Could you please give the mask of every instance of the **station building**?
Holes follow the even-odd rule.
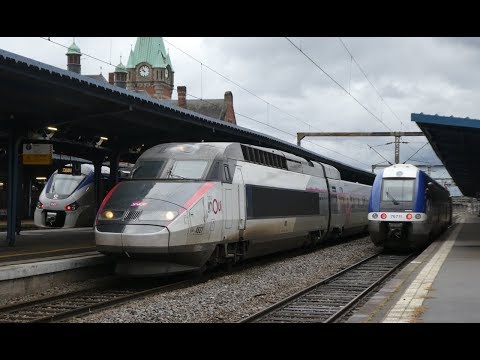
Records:
[[[225,91],[223,98],[215,99],[187,99],[187,89],[185,85],[177,87],[177,100],[171,98],[174,91],[174,79],[175,73],[170,56],[165,49],[163,37],[139,37],[129,55],[126,66],[121,61],[109,75],[107,80],[102,74],[83,75],[98,81],[106,82],[119,87],[139,93],[144,93],[156,99],[164,100],[169,105],[173,105],[236,125],[235,113],[233,103],[233,96],[231,91]],[[21,174],[22,184],[20,213],[22,219],[32,218],[40,194],[49,176],[58,168],[70,162],[84,162],[82,159],[62,156],[54,153],[52,165],[30,165],[24,166]],[[0,149],[0,221],[6,218],[7,210],[7,174],[6,149]],[[66,52],[67,62],[67,70],[82,75],[81,63],[82,51],[74,40]]]

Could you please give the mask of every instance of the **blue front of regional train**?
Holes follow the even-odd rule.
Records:
[[[429,227],[427,225],[427,201],[426,190],[428,186],[428,180],[427,175],[412,165],[398,164],[387,168],[377,175],[372,187],[368,214],[370,238],[377,245],[384,245],[387,241],[393,243],[395,247],[415,248],[424,238],[428,238]]]

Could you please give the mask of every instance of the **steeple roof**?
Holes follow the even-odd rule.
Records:
[[[167,54],[162,37],[138,37],[135,44],[134,50],[130,52],[130,55],[127,64],[127,68],[134,68],[138,64],[144,62],[149,63],[152,67],[157,68],[164,68],[168,65],[172,67],[169,55]]]
[[[69,48],[68,49],[66,55],[70,55],[75,54],[81,55],[81,51],[79,47],[75,44],[75,41],[73,41],[73,42]]]
[[[127,73],[126,67],[123,65],[121,61],[120,62],[116,67],[114,72],[117,73]]]

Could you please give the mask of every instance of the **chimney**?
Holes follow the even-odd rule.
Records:
[[[231,91],[226,91],[224,95],[224,102],[226,106],[226,111],[224,121],[236,124],[235,111],[234,113],[233,102],[233,96]]]
[[[186,86],[177,86],[178,102],[178,106],[185,108],[187,107],[186,104]]]

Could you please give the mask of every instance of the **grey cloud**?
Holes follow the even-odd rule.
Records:
[[[239,125],[270,134],[294,143],[297,131],[386,131],[386,127],[358,104],[284,38],[198,38],[194,46],[179,46],[204,63],[269,102],[271,106],[207,69],[188,57],[167,44],[175,72],[175,85],[186,85],[188,93],[203,98],[221,98],[226,90],[233,91],[235,111],[293,134],[288,135],[242,116],[236,116]],[[337,38],[295,38],[291,41],[299,46],[342,86],[393,130],[418,131],[416,124],[410,121],[410,113],[417,112],[475,118],[480,118],[480,108],[477,104],[480,91],[480,73],[477,69],[480,58],[480,38],[342,38],[354,57],[395,114],[385,105]],[[305,146],[321,154],[363,169],[370,169],[371,165],[384,160],[367,147],[394,140],[366,138],[347,139],[337,138],[328,140],[311,139],[311,141],[335,151],[333,152],[306,142]],[[0,38],[0,47],[62,68],[66,67],[65,49],[38,38]],[[136,40],[132,38],[75,38],[82,51],[117,65],[121,53],[123,64],[127,62],[130,46]],[[82,59],[82,73],[99,73],[101,65],[104,76],[112,70],[111,66],[86,57]],[[428,146],[413,158],[434,163],[439,161]],[[401,147],[402,162],[409,157],[421,144],[411,144]],[[393,160],[393,146],[377,147],[386,158]],[[68,45],[72,42],[72,38],[52,38]],[[276,110],[274,105],[294,116]],[[172,43],[179,44],[181,39],[171,39]],[[361,162],[342,157],[338,152]]]

